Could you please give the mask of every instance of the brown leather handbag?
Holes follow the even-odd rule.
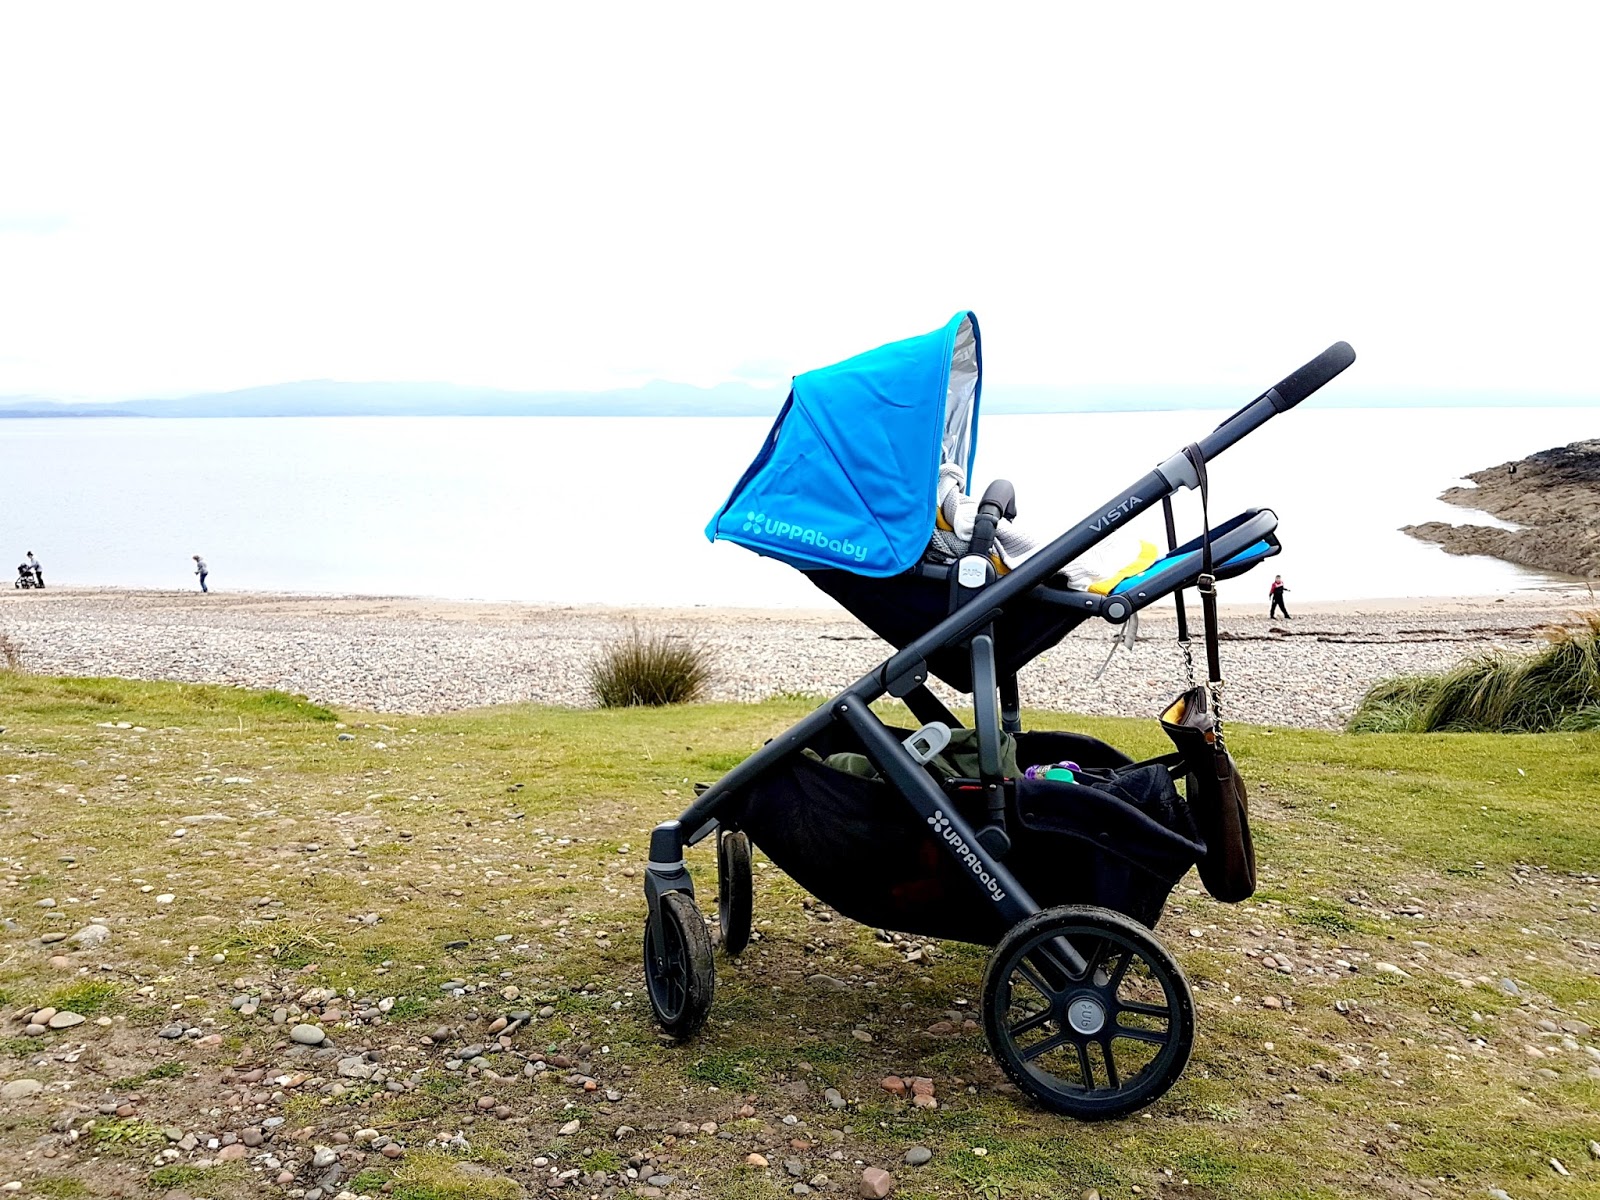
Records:
[[[1256,886],[1256,864],[1248,817],[1248,800],[1246,787],[1225,744],[1218,700],[1223,684],[1220,662],[1217,610],[1208,514],[1208,482],[1204,459],[1195,445],[1184,451],[1198,476],[1203,515],[1202,570],[1197,587],[1202,603],[1207,670],[1207,683],[1195,684],[1190,666],[1191,687],[1171,703],[1160,718],[1185,770],[1185,794],[1207,850],[1197,866],[1203,883],[1213,898],[1234,904],[1252,896]],[[1175,593],[1180,641],[1188,658],[1188,623],[1181,589]],[[1175,541],[1170,500],[1164,501],[1169,541]]]

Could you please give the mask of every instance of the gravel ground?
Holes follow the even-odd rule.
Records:
[[[841,612],[705,609],[623,610],[377,598],[54,589],[0,596],[0,632],[20,649],[24,668],[43,673],[220,683],[284,689],[341,708],[417,714],[512,702],[587,705],[587,668],[599,649],[633,627],[696,638],[712,652],[714,699],[755,700],[779,693],[832,694],[886,656],[886,646]],[[1541,627],[1570,619],[1581,598],[1551,591],[1494,599],[1347,602],[1299,611],[1292,622],[1268,621],[1258,608],[1224,607],[1224,668],[1229,684],[1226,713],[1238,720],[1336,729],[1372,682],[1388,675],[1445,669],[1465,656],[1500,647],[1525,648],[1539,640]],[[1169,606],[1146,616],[1136,648],[1116,651],[1100,680],[1093,679],[1111,644],[1112,628],[1098,622],[1081,627],[1022,675],[1022,697],[1029,707],[1148,717],[1177,690],[1182,671]]]

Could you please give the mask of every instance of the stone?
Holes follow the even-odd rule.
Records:
[[[807,981],[811,986],[827,990],[848,990],[850,986],[847,982],[834,976],[822,973],[818,973],[810,976]]]
[[[897,1076],[890,1075],[882,1080],[880,1086],[885,1090],[894,1095],[904,1095],[908,1089],[904,1080]]]
[[[908,1165],[915,1166],[925,1165],[932,1159],[932,1152],[928,1147],[916,1146],[908,1150],[903,1159]]]
[[[240,1143],[236,1143],[221,1148],[216,1157],[218,1161],[227,1162],[243,1160],[249,1154],[246,1146]]]
[[[758,1168],[765,1168],[769,1166],[768,1160],[762,1155],[758,1153],[752,1153],[746,1156],[746,1164]]]
[[[312,1161],[313,1168],[320,1169],[333,1165],[337,1160],[337,1152],[330,1147],[323,1146],[316,1149]]]
[[[1520,990],[1516,982],[1508,977],[1504,977],[1498,981],[1498,985],[1501,990],[1507,994],[1513,996],[1520,996]]]
[[[110,940],[111,932],[108,927],[100,924],[90,924],[70,936],[67,940],[83,948],[96,948],[105,944]]]
[[[240,1138],[243,1145],[253,1148],[262,1145],[265,1136],[260,1128],[250,1127],[241,1132]]]
[[[573,1119],[561,1126],[558,1132],[560,1136],[572,1136],[579,1132],[581,1125],[581,1121],[577,1119]]]
[[[836,1109],[843,1109],[847,1105],[842,1095],[837,1089],[830,1087],[825,1090],[824,1097],[829,1106]]]
[[[290,1031],[290,1039],[299,1044],[315,1046],[326,1040],[326,1034],[319,1026],[308,1024],[297,1024]]]
[[[1409,973],[1393,964],[1381,961],[1374,964],[1374,969],[1377,974],[1390,976],[1405,979],[1410,977]]]
[[[866,1043],[871,1043],[874,1039],[872,1034],[866,1030],[857,1028],[851,1030],[852,1037],[857,1040]]]
[[[0,1099],[11,1101],[23,1099],[36,1095],[43,1090],[44,1086],[42,1082],[29,1078],[23,1078],[8,1082],[0,1088]]]
[[[380,1152],[383,1156],[392,1160],[401,1158],[404,1153],[403,1148],[397,1143],[391,1142],[382,1147]]]
[[[184,1034],[184,1026],[180,1023],[173,1023],[166,1026],[159,1031],[157,1036],[161,1038],[170,1040],[182,1038]]]
[[[161,905],[171,905],[175,900],[175,895],[171,893],[164,893],[156,896],[156,902]]]
[[[880,1168],[868,1167],[863,1172],[859,1191],[859,1195],[867,1200],[882,1200],[894,1193],[895,1181],[892,1175]]]
[[[49,1028],[55,1030],[70,1028],[85,1022],[86,1018],[79,1014],[68,1011],[61,1011],[52,1016],[47,1023]]]

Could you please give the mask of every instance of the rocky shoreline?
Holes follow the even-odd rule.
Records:
[[[627,610],[395,599],[254,594],[236,595],[64,589],[0,596],[0,632],[19,648],[24,669],[41,673],[193,682],[282,689],[343,710],[420,714],[507,703],[588,705],[588,667],[600,649],[638,628],[691,639],[709,649],[713,666],[711,700],[752,701],[783,694],[828,696],[882,660],[887,647],[843,612],[694,609]],[[1546,625],[1570,622],[1579,598],[1551,592],[1495,599],[1350,603],[1297,610],[1293,621],[1269,621],[1257,606],[1224,606],[1223,627],[1229,716],[1245,721],[1315,728],[1339,728],[1370,685],[1387,676],[1446,669],[1464,657],[1493,648],[1533,646]],[[1136,648],[1115,651],[1099,680],[1093,677],[1111,650],[1112,626],[1085,624],[1022,676],[1022,702],[1031,707],[1110,715],[1151,716],[1180,688],[1183,674],[1168,606],[1146,614]]]
[[[1517,526],[1512,530],[1476,524],[1455,525],[1437,521],[1403,527],[1403,531],[1457,555],[1488,555],[1540,571],[1586,580],[1600,579],[1600,440],[1589,440],[1547,450],[1518,461],[1503,463],[1467,476],[1476,487],[1451,487],[1440,496],[1445,501],[1492,515]]]

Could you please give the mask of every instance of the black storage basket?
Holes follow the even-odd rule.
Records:
[[[844,915],[869,926],[992,946],[1008,928],[934,831],[889,784],[839,771],[807,755],[796,755],[745,789],[735,819],[769,858],[805,888]],[[1101,741],[1073,734],[1037,733],[1017,735],[1019,762],[1032,763],[1070,759],[1095,772],[1107,788],[1042,781],[1019,780],[1016,811],[1007,814],[1014,847],[1004,863],[1039,905],[1088,904],[1108,906],[1153,926],[1173,886],[1204,851],[1187,810],[1162,767],[1133,768],[1130,758]],[[810,746],[820,756],[862,749],[843,726],[833,726]],[[952,805],[975,829],[986,819],[977,793]]]

